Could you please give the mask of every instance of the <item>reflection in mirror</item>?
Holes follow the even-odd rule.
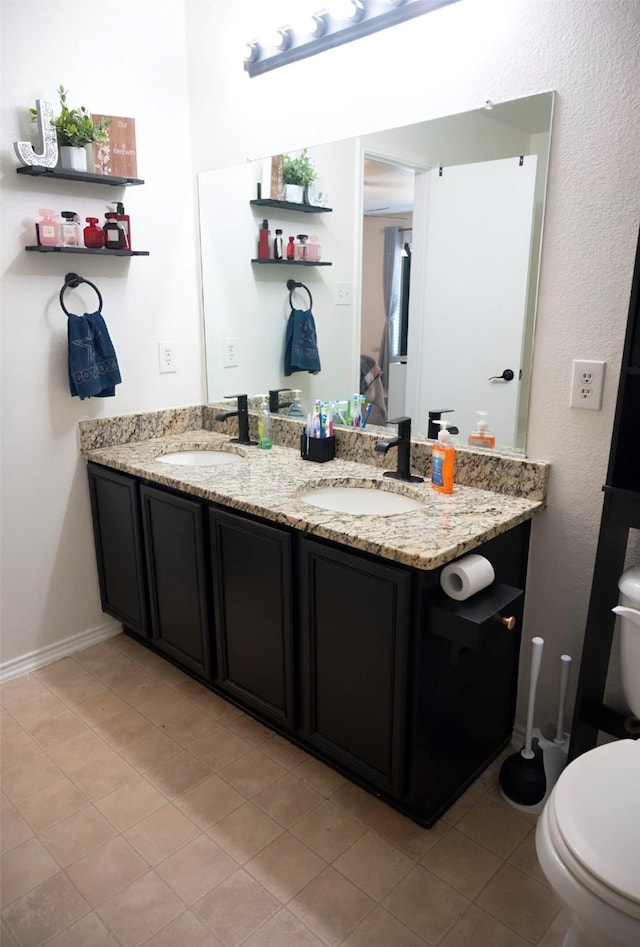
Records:
[[[444,417],[458,429],[461,445],[477,426],[478,411],[486,411],[497,449],[524,452],[541,241],[554,93],[545,93],[469,112],[308,148],[317,172],[314,200],[323,208],[258,201],[270,197],[272,158],[198,175],[208,399],[213,402],[236,392],[256,394],[277,388],[301,389],[306,411],[316,399],[345,400],[366,386],[373,422],[410,414],[414,433],[428,434],[429,412],[450,410]],[[288,325],[308,309],[308,295],[301,289],[288,290],[288,279],[303,283],[311,291],[321,372],[299,371],[286,375],[284,357]],[[266,219],[271,249],[278,228],[285,243],[304,235],[320,248],[320,261],[258,260],[259,231]]]

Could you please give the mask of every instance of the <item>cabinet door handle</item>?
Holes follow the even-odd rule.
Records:
[[[494,620],[495,620],[504,625],[509,631],[513,631],[516,625],[516,616],[504,616],[497,613],[492,616]]]

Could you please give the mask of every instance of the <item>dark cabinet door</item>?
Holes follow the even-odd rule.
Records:
[[[210,522],[218,662],[216,682],[220,689],[266,718],[291,730],[294,720],[294,701],[291,604],[291,537],[286,531],[225,512],[210,510]]]
[[[396,797],[401,796],[404,782],[406,671],[409,628],[410,574],[400,569],[383,565],[303,538],[300,543],[300,614],[305,737],[313,746],[352,774]]]
[[[140,524],[140,514],[137,483],[133,478],[90,463],[88,469],[90,496],[99,583],[102,607],[104,611],[121,621],[126,628],[146,639],[150,635],[147,610],[143,552]]]
[[[149,486],[141,486],[143,528],[149,589],[152,636],[156,647],[189,669],[209,678],[211,670],[209,639],[210,635],[206,588],[206,570],[202,504]]]

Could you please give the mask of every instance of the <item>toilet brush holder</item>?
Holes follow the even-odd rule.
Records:
[[[532,805],[522,805],[507,796],[501,791],[501,795],[511,806],[524,812],[539,814],[542,810],[551,791],[567,764],[570,738],[570,733],[565,733],[561,741],[546,739],[542,734],[539,728],[534,728],[532,736],[534,746],[542,757],[546,782],[546,789],[543,797],[536,803]]]

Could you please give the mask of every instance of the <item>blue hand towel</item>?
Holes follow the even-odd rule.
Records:
[[[115,395],[115,385],[121,383],[121,377],[115,351],[100,311],[80,316],[68,314],[68,370],[71,395],[84,399],[91,396],[110,397]]]
[[[317,344],[317,339],[315,323],[311,310],[292,310],[287,325],[285,341],[284,366],[284,375],[288,376],[299,371],[307,371],[313,374],[320,373],[321,367]]]

